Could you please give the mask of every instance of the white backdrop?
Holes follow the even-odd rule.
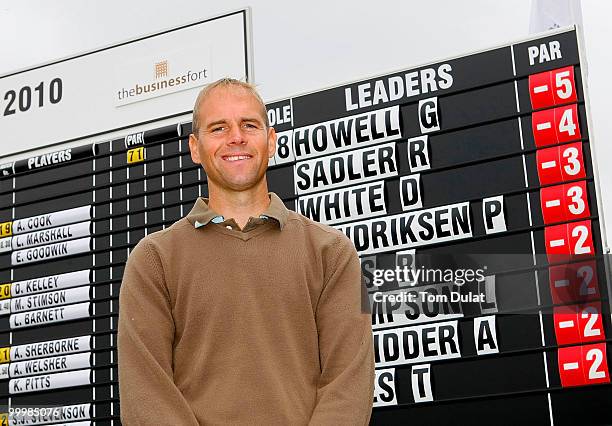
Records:
[[[69,0],[26,0],[22,1],[0,0],[0,75],[60,58],[69,56],[248,6],[252,11],[255,80],[265,100],[272,100],[435,60],[467,53],[528,36],[531,0],[509,0],[505,1],[473,0],[408,1],[314,0],[295,2],[276,0],[227,0],[218,2],[189,0],[160,1],[156,0],[117,0],[95,1]],[[608,226],[608,240],[612,239],[612,167],[607,166],[607,159],[612,156],[611,144],[608,140],[612,134],[612,121],[607,116],[612,110],[606,98],[610,91],[608,70],[612,70],[612,56],[608,49],[612,34],[609,19],[612,14],[612,2],[604,0],[583,0],[583,18],[588,64],[593,126],[590,130],[597,151],[603,202]],[[45,132],[34,125],[28,131]]]
[[[0,157],[17,152],[94,135],[165,117],[175,116],[191,110],[194,99],[202,86],[228,75],[246,79],[251,65],[245,38],[249,31],[245,24],[247,14],[243,11],[142,39],[33,69],[24,73],[10,74],[0,80],[0,94],[13,93],[13,98],[4,96],[2,111],[11,107],[13,113],[0,118],[0,131],[8,143],[0,146]],[[45,132],[31,131],[26,138],[21,136],[22,130],[30,127],[34,123]],[[28,90],[33,94],[34,102],[28,102]],[[19,139],[17,151],[9,145]]]

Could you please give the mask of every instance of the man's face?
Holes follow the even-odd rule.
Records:
[[[251,93],[240,87],[217,87],[207,95],[200,106],[200,127],[198,135],[190,135],[189,142],[192,160],[203,165],[210,183],[226,190],[244,191],[264,182],[269,157],[275,154],[276,135],[273,128],[266,129],[260,105]]]

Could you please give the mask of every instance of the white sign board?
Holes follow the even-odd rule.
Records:
[[[0,77],[0,132],[3,142],[0,146],[0,156],[105,133],[157,119],[180,115],[191,111],[198,91],[201,87],[219,78],[227,76],[249,81],[252,77],[248,10],[239,11],[102,49]]]

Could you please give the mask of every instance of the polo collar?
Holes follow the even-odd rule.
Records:
[[[195,202],[193,207],[186,217],[189,222],[196,228],[204,226],[211,222],[216,223],[220,223],[226,220],[226,218],[208,207],[209,198],[203,197],[199,197]],[[271,202],[268,207],[259,217],[263,219],[272,218],[278,223],[281,231],[287,220],[289,212],[282,200],[273,192],[267,192]]]

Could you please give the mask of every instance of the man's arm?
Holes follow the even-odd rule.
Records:
[[[120,293],[120,311],[118,325],[118,349],[120,402],[122,423],[127,426],[150,425],[191,425],[198,426],[198,422],[186,400],[173,381],[173,353],[174,327],[169,297],[160,261],[156,253],[143,239],[131,252],[125,267]]]
[[[321,369],[317,393],[317,402],[310,421],[310,425],[366,425],[369,421],[373,402],[374,370],[373,340],[371,326],[371,315],[362,312],[362,278],[360,261],[353,245],[345,236],[339,236],[331,257],[332,267],[317,305],[316,319],[319,336],[319,349]]]

